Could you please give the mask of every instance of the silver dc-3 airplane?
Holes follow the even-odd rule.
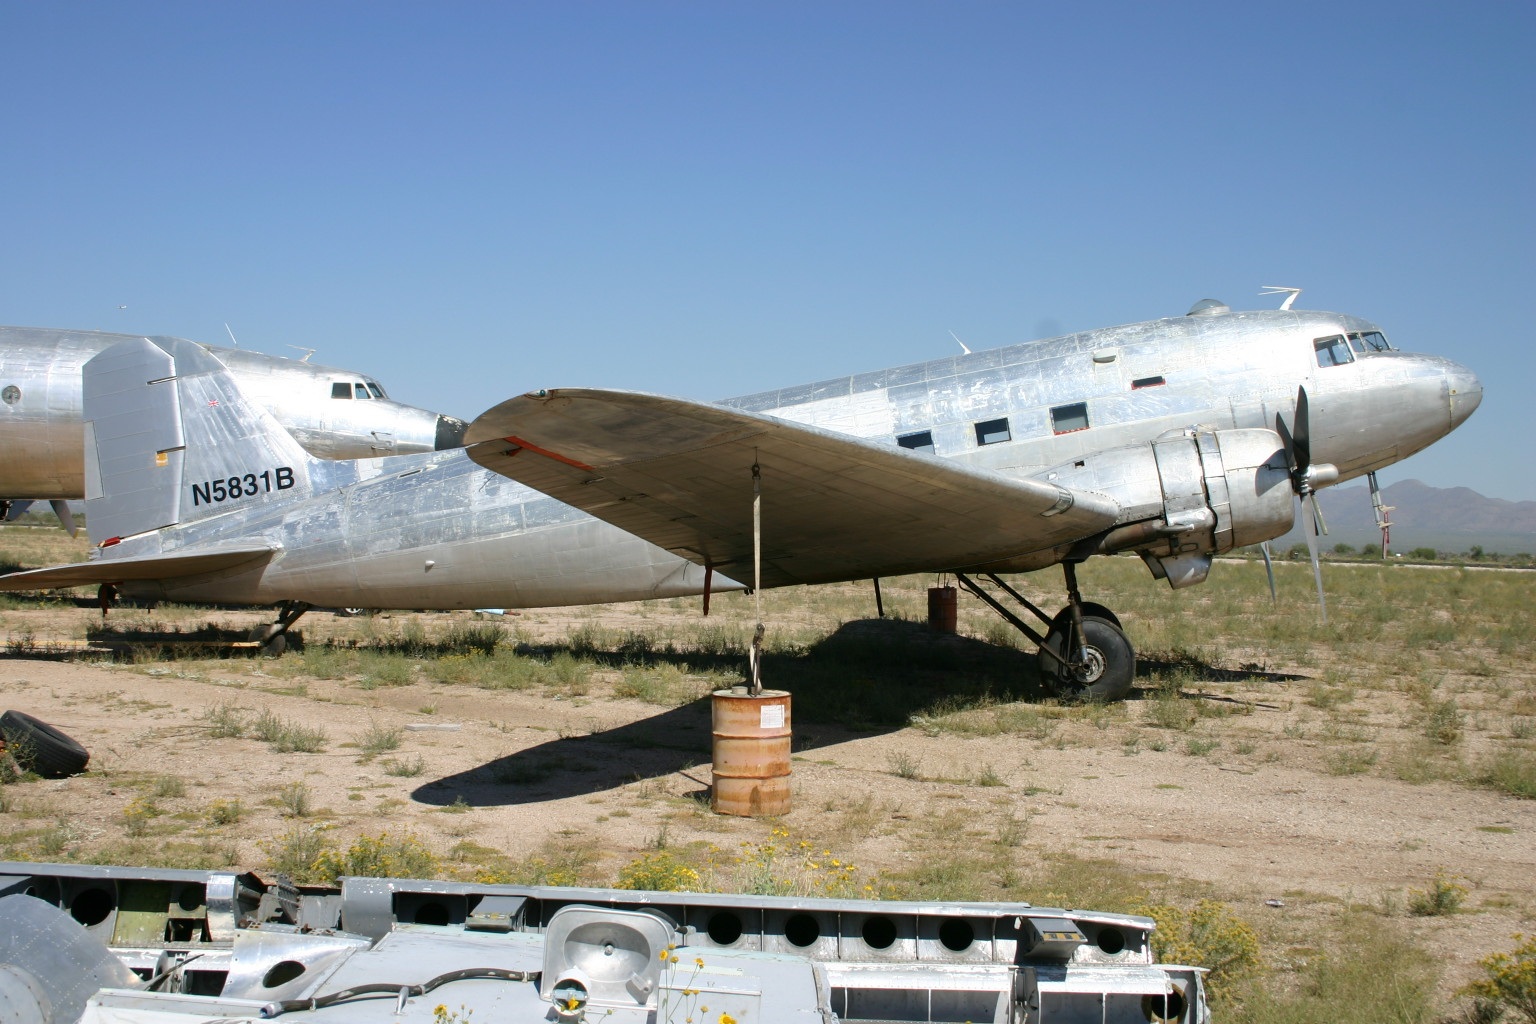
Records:
[[[563,605],[703,594],[753,581],[762,588],[948,570],[1039,645],[1043,672],[1064,695],[1116,700],[1133,685],[1135,652],[1111,610],[1079,597],[1074,566],[1093,555],[1132,550],[1174,588],[1203,581],[1216,554],[1284,535],[1315,488],[1370,473],[1421,450],[1462,423],[1482,399],[1477,376],[1447,358],[1396,351],[1376,325],[1350,315],[1285,309],[1239,312],[1205,299],[1184,316],[1086,332],[709,403],[614,390],[540,389],[495,406],[470,423],[464,450],[343,463],[311,459],[266,412],[244,398],[227,367],[203,347],[172,339],[125,339],[84,367],[88,531],[96,547],[92,561],[0,576],[0,590],[110,584],[140,598],[275,604],[280,612],[259,636],[281,650],[284,632],[309,606],[437,609]],[[1067,605],[1054,617],[1024,602],[1044,629],[1036,631],[988,591],[1019,597],[999,575],[1060,565],[1065,569]]]
[[[81,369],[90,358],[133,335],[0,326],[0,518],[21,513],[31,501],[51,501],[62,522],[73,532],[74,522],[63,502],[84,498]],[[354,459],[442,450],[460,446],[467,423],[390,400],[375,379],[352,371],[244,350],[206,346],[233,374],[247,398],[269,411],[311,455],[324,459]]]

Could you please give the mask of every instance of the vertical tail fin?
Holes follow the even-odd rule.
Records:
[[[312,493],[314,461],[267,411],[245,400],[224,364],[200,346],[183,340],[135,338],[120,342],[92,358],[83,368],[87,530],[94,544],[270,502],[307,497]]]

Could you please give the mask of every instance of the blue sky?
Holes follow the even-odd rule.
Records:
[[[1057,333],[1180,314],[1205,295],[1257,309],[1261,284],[1303,286],[1299,307],[1348,311],[1379,322],[1399,347],[1449,355],[1479,371],[1488,389],[1481,410],[1453,436],[1382,475],[1536,500],[1536,366],[1529,312],[1536,240],[1536,6],[1529,3],[1209,5],[1162,3],[287,3],[7,4],[0,8],[0,322],[168,334],[221,343],[228,322],[245,348],[317,347],[316,361],[372,371],[402,400],[470,417],[514,393],[561,384],[628,387],[707,399],[953,353],[952,330],[976,350]]]

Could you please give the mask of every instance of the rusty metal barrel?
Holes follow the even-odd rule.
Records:
[[[954,586],[932,587],[928,591],[928,625],[934,631],[953,634],[957,631],[957,590]]]
[[[713,751],[712,808],[716,813],[754,817],[783,815],[790,810],[791,738],[791,696],[787,691],[765,690],[759,695],[720,689],[712,694]]]

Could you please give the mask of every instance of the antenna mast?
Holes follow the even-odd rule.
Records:
[[[1301,288],[1282,286],[1271,286],[1265,285],[1259,295],[1264,296],[1286,294],[1287,298],[1282,303],[1279,308],[1283,310],[1290,310],[1295,300],[1302,290]]]

